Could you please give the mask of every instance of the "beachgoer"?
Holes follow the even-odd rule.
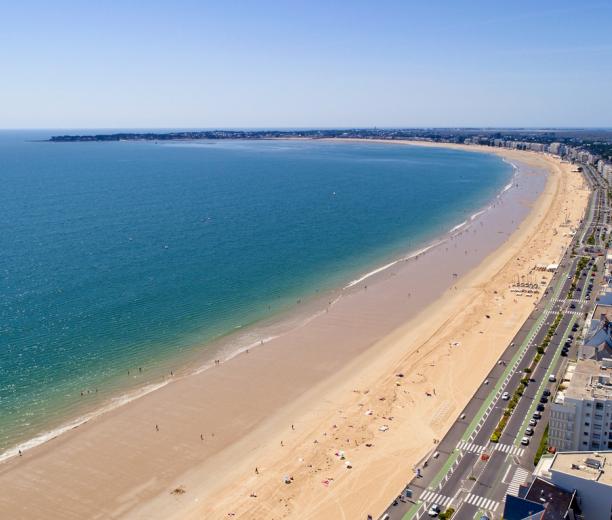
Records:
[[[20,458],[22,455],[22,451],[20,450],[18,450]]]
[[[295,428],[293,424],[291,426],[292,430],[295,430]]]
[[[283,447],[284,447],[283,441],[281,440],[280,442],[280,446]]]
[[[258,467],[255,467],[255,474],[259,475]]]
[[[159,431],[159,426],[157,424],[155,425],[156,431]]]
[[[202,442],[204,439],[203,434],[200,434],[200,438]]]

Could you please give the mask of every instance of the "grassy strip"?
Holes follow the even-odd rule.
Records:
[[[521,398],[529,381],[525,376],[520,382],[508,404],[497,426],[491,436],[489,441],[496,443],[498,442],[513,412]],[[563,316],[563,313],[558,313],[553,322],[550,326],[542,343],[538,348],[530,367],[524,369],[526,374],[532,373],[541,359],[546,349],[549,345],[556,330]]]
[[[443,520],[447,520],[451,518],[455,511],[455,509],[453,508],[448,508],[447,510],[439,514],[438,518]]]
[[[462,436],[462,440],[466,441],[473,432],[483,416],[486,410],[503,384],[507,376],[513,368],[514,365],[518,359],[526,349],[535,331],[546,318],[546,314],[544,311],[535,322],[522,343],[502,374],[494,388],[491,391],[485,400]],[[558,286],[555,290],[561,290]]]
[[[527,428],[528,424],[536,408],[539,401],[536,397],[531,405],[527,413],[519,431],[522,432]],[[560,341],[560,346],[564,343],[578,317],[573,316],[570,321]],[[536,396],[541,394],[548,381],[547,377],[544,377],[537,391]],[[560,356],[560,349],[557,349],[549,366],[554,367]],[[513,444],[519,446],[521,437],[519,435]]]
[[[574,297],[574,293],[576,289],[581,273],[587,265],[590,259],[589,257],[582,256],[578,261],[577,265],[567,297],[568,299],[572,299]]]
[[[452,454],[448,458],[445,464],[430,483],[428,487],[433,488],[439,484],[448,472],[450,468],[458,457],[459,455],[459,450],[454,450]]]
[[[402,518],[402,520],[411,520],[416,514],[420,508],[422,503],[421,501],[417,501],[408,511]]]
[[[548,436],[549,426],[547,425],[539,445],[538,449],[534,458],[534,466],[538,466],[537,465],[545,451],[548,447]]]

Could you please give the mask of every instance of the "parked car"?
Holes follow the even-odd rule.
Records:
[[[530,439],[527,437],[523,437],[521,441],[521,444],[528,447]]]
[[[551,382],[556,382],[556,376],[554,374],[550,374],[548,378],[548,381]]]
[[[542,414],[537,411],[535,412],[534,412],[532,416],[534,418],[532,419],[540,420],[542,416],[540,415]]]
[[[534,427],[537,425],[537,420],[535,419],[531,419],[529,422],[529,426]]]
[[[534,434],[534,430],[530,427],[528,427],[525,431],[525,435],[532,436]]]
[[[540,403],[543,403],[544,404],[548,402],[548,398],[547,397],[543,395],[540,399]]]
[[[551,394],[550,390],[546,389],[543,392],[543,396],[547,396],[547,397],[551,395]]]
[[[544,411],[545,409],[545,408],[544,404],[540,404],[542,403],[538,404],[536,410],[540,412]]]

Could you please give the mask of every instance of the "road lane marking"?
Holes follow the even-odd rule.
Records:
[[[524,453],[524,449],[510,445],[505,444],[501,443],[499,443],[495,445],[495,449],[496,449],[505,453],[507,453],[521,457]]]
[[[499,506],[499,502],[495,501],[495,500],[468,493],[464,501],[479,508],[483,509],[487,511],[495,512]]]
[[[507,489],[507,495],[518,496],[518,492],[521,485],[525,483],[529,474],[529,472],[519,467],[515,471],[512,479]]]
[[[429,490],[425,490],[420,496],[419,499],[427,503],[431,504],[435,503],[441,506],[448,507],[452,502],[452,497],[445,496],[434,492]]]
[[[458,449],[475,453],[480,453],[484,452],[485,448],[485,446],[478,445],[473,443],[464,441],[460,441],[457,446]]]

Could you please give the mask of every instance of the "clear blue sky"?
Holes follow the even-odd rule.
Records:
[[[386,1],[382,0],[270,1],[46,1],[0,2],[0,128],[243,127],[448,126],[612,126],[612,1]]]

